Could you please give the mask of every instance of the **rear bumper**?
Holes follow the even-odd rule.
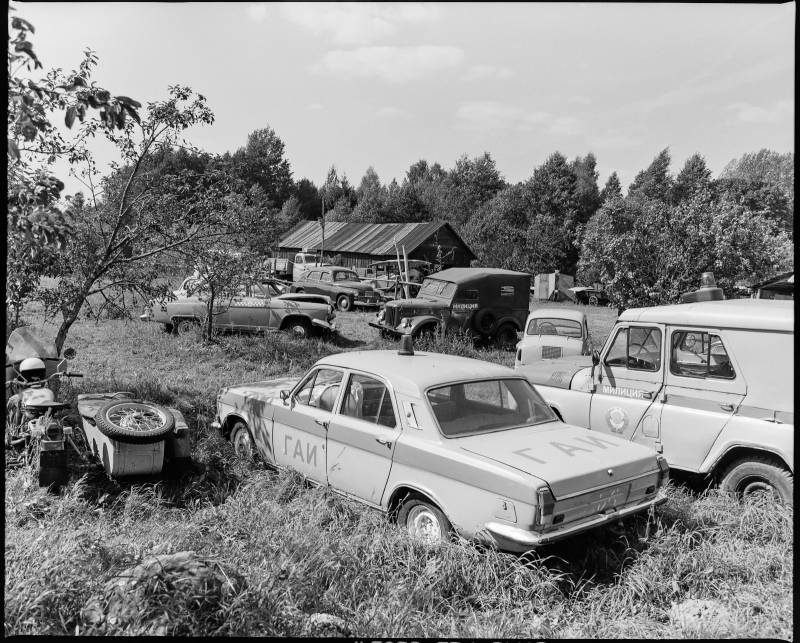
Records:
[[[658,496],[651,500],[606,514],[601,514],[572,526],[566,526],[562,529],[558,529],[542,533],[527,530],[507,524],[495,522],[486,523],[484,527],[496,545],[501,549],[514,552],[521,552],[571,536],[593,528],[617,521],[637,513],[645,511],[662,504],[668,499],[664,496]]]

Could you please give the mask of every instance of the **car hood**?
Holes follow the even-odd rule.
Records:
[[[326,295],[302,293],[284,293],[274,298],[274,299],[285,301],[292,301],[308,303],[315,303],[327,305],[332,305],[331,299]]]
[[[267,403],[282,404],[280,396],[280,390],[291,390],[299,381],[299,377],[286,377],[241,384],[225,388],[220,391],[220,395],[223,403],[228,396],[241,397],[245,397],[251,400],[259,400]]]
[[[575,355],[556,359],[543,359],[527,365],[515,366],[515,371],[526,378],[533,384],[569,389],[575,375],[583,370],[592,368],[592,356]]]
[[[394,300],[386,303],[386,307],[396,308],[402,317],[411,317],[424,314],[429,314],[449,307],[449,302],[422,298],[408,298],[410,299]]]
[[[610,435],[559,422],[552,422],[546,424],[458,438],[459,446],[465,451],[523,472],[547,483],[556,499],[658,470],[656,455],[650,448]]]

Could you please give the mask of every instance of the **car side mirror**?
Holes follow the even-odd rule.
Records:
[[[71,347],[69,347],[63,351],[63,356],[65,359],[70,360],[74,359],[76,355],[77,354],[75,349]]]
[[[280,397],[284,404],[284,405],[288,405],[288,401],[290,396],[288,390],[281,390],[280,393]]]
[[[597,366],[600,362],[600,355],[598,351],[596,350],[592,350],[591,356],[592,358],[592,362],[593,366]]]

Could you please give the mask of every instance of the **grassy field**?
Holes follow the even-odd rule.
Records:
[[[292,341],[280,334],[265,337],[227,336],[213,346],[164,334],[157,325],[122,321],[78,322],[66,342],[79,352],[71,367],[86,374],[83,380],[61,392],[66,400],[83,391],[133,390],[138,396],[180,407],[193,430],[193,456],[198,469],[151,480],[109,481],[98,465],[85,465],[73,457],[71,485],[58,497],[38,489],[34,472],[27,468],[5,469],[5,634],[47,634],[302,635],[331,633],[314,628],[319,613],[337,616],[337,633],[363,637],[726,637],[793,638],[793,510],[762,499],[740,504],[711,490],[698,495],[681,486],[670,485],[668,501],[651,520],[641,516],[616,529],[596,530],[521,557],[484,550],[460,541],[432,549],[413,542],[378,513],[319,488],[308,487],[295,475],[270,471],[234,458],[229,445],[210,429],[217,389],[228,384],[302,372],[318,359],[335,351],[395,347],[365,325],[372,312],[338,314],[341,337],[334,343]],[[221,581],[197,587],[167,568],[139,592],[136,611],[103,617],[111,608],[107,583],[149,555],[194,550]],[[513,353],[477,350],[458,341],[431,347],[511,365]],[[590,330],[599,348],[617,316],[611,309],[591,309]]]

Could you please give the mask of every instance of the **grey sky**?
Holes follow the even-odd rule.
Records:
[[[169,84],[186,84],[206,96],[217,117],[213,126],[193,129],[189,140],[207,151],[219,153],[243,146],[251,130],[270,125],[282,139],[296,179],[307,177],[320,185],[332,163],[355,184],[371,164],[384,182],[402,179],[410,164],[421,158],[450,167],[463,152],[473,157],[488,150],[507,181],[523,180],[556,149],[570,157],[595,152],[602,181],[616,169],[625,187],[667,145],[671,149],[674,173],[694,151],[703,154],[715,175],[733,158],[765,147],[781,152],[793,151],[795,4],[752,4],[434,4],[106,3],[31,3],[17,5],[17,14],[35,24],[34,46],[45,67],[77,68],[84,47],[92,47],[101,58],[94,79],[109,90],[144,102],[164,97]],[[111,159],[109,151],[97,144],[100,161]]]

